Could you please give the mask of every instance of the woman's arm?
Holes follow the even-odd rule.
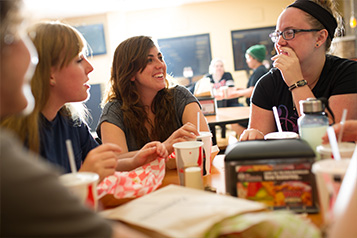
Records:
[[[188,122],[189,122],[196,126],[196,128],[200,131],[209,131],[209,127],[208,126],[207,121],[200,108],[198,104],[194,102],[187,105],[186,106],[183,113],[182,120],[183,124],[185,124]],[[200,117],[200,128],[197,128],[197,113],[199,113]]]
[[[335,123],[337,123],[341,121],[342,114],[344,109],[347,109],[347,115],[346,119],[349,120],[351,119],[356,120],[357,118],[357,106],[356,108],[357,102],[357,93],[353,93],[355,94],[344,94],[331,96],[329,99],[329,105],[331,109],[334,114],[335,119]],[[332,122],[331,117],[329,117],[330,121],[331,124]]]
[[[129,158],[125,158],[118,160],[117,167],[116,169],[119,171],[129,171],[141,166],[142,166],[155,160],[155,159],[162,158],[167,158],[168,154],[168,153],[164,144],[157,141],[153,141],[148,143],[139,150],[134,156]]]
[[[267,110],[259,107],[253,104],[252,104],[250,108],[250,116],[248,129],[243,132],[240,138],[241,141],[263,139],[265,134],[275,131],[276,131],[276,127],[274,118],[273,113],[271,110]]]
[[[118,158],[126,158],[133,157],[137,152],[138,151],[133,151],[129,152],[126,140],[125,134],[122,129],[121,129],[117,126],[111,123],[107,122],[102,122],[100,126],[101,126],[101,139],[103,143],[103,144],[108,143],[112,143],[120,146],[122,150],[121,151]]]

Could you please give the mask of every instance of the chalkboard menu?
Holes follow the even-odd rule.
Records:
[[[235,71],[242,70],[249,70],[248,66],[245,59],[245,53],[248,48],[254,45],[259,44],[265,45],[267,49],[267,53],[266,60],[268,60],[271,66],[271,62],[270,58],[275,55],[274,44],[270,39],[269,34],[275,30],[275,26],[273,27],[258,28],[252,29],[240,30],[232,31],[231,33],[233,49],[234,63]]]
[[[196,35],[180,37],[172,38],[158,39],[158,43],[161,51],[163,53],[164,59],[167,65],[167,72],[174,77],[182,77],[183,75],[184,68],[188,68],[191,67],[193,72],[193,76],[207,74],[211,58],[210,38],[209,34],[202,34],[200,35]]]
[[[87,25],[75,26],[76,29],[83,35],[86,40],[92,51],[93,56],[97,55],[106,54],[106,49],[105,36],[104,31],[103,24],[95,24],[91,25]]]

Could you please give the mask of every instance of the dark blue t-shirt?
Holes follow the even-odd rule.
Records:
[[[48,121],[41,113],[40,124],[40,155],[55,165],[62,168],[61,169],[65,173],[69,173],[71,170],[67,151],[66,142],[67,138],[71,140],[76,163],[77,170],[80,168],[83,161],[91,149],[95,148],[98,144],[90,133],[88,126],[81,121],[74,122],[58,113],[53,121]]]

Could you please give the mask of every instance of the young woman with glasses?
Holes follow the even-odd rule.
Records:
[[[251,115],[248,129],[241,135],[240,140],[248,140],[263,139],[264,135],[277,130],[272,110],[273,106],[277,106],[281,124],[283,130],[298,132],[297,118],[301,115],[298,101],[310,98],[326,97],[335,117],[336,122],[340,121],[343,109],[348,109],[347,119],[357,119],[357,82],[357,62],[327,54],[330,48],[331,41],[340,29],[338,22],[340,18],[335,9],[334,1],[304,0],[297,0],[283,11],[277,21],[276,31],[269,35],[275,44],[277,55],[272,57],[274,68],[259,81],[252,96]]]

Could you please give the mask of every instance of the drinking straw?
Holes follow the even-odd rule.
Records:
[[[72,173],[76,173],[77,171],[75,161],[73,150],[72,144],[70,139],[67,139],[66,142],[67,151],[69,159],[71,169]]]
[[[344,109],[343,112],[342,117],[340,122],[341,126],[340,131],[338,135],[338,144],[340,144],[342,140],[343,130],[344,130],[344,126],[346,119],[347,113],[347,109]]]
[[[199,133],[200,131],[200,112],[197,112],[197,129]]]
[[[273,109],[273,111],[277,127],[279,132],[282,132],[282,130],[279,117],[278,114],[276,106],[274,106]]]
[[[334,130],[331,126],[327,128],[327,130],[328,136],[332,151],[334,159],[338,161],[339,160],[341,160],[341,158],[337,142],[336,137],[335,131]]]

